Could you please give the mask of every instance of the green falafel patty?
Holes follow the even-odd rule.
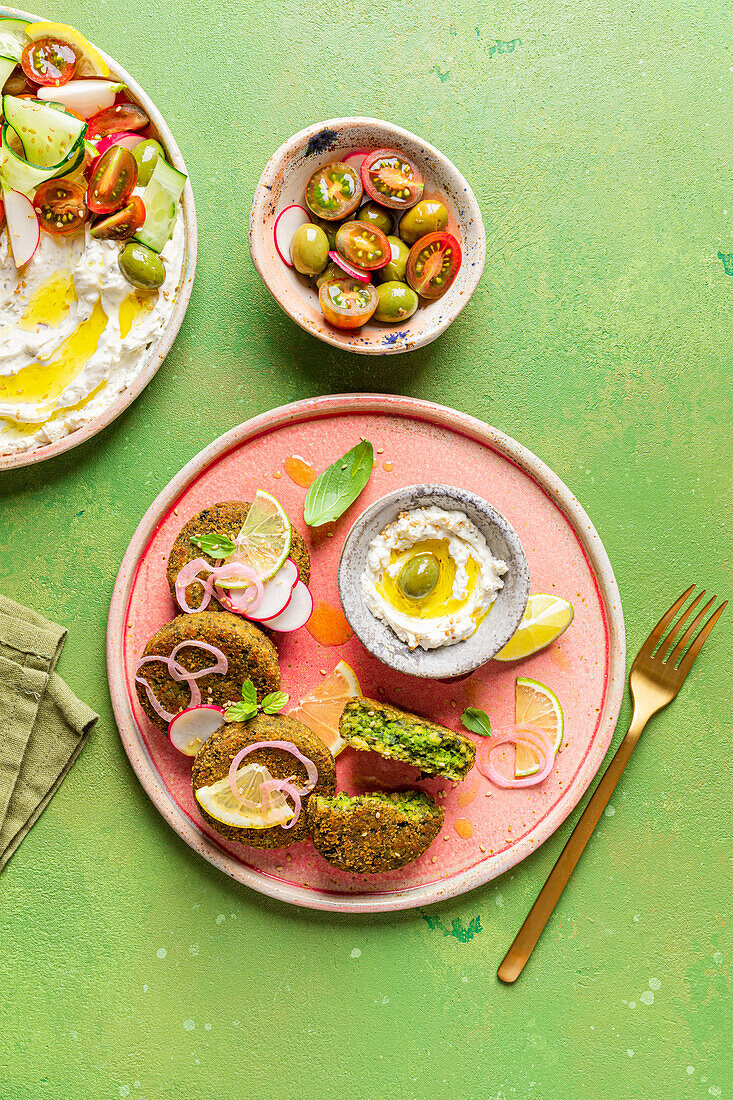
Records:
[[[476,747],[472,740],[462,734],[441,726],[422,717],[372,699],[361,697],[348,701],[340,720],[340,734],[356,750],[373,750],[385,757],[415,766],[427,775],[440,776],[456,781],[464,779],[475,763]]]
[[[227,723],[206,740],[193,762],[192,779],[194,798],[198,789],[210,786],[226,777],[233,759],[240,750],[257,742],[286,741],[291,743],[317,767],[318,779],[313,794],[329,796],[335,792],[336,772],[334,760],[330,752],[315,734],[298,720],[288,716],[261,714],[246,723]],[[242,828],[216,820],[197,802],[200,813],[213,829],[225,837],[258,848],[276,848],[288,846],[307,837],[308,833],[306,811],[311,795],[303,795],[300,817],[293,828],[285,829],[278,825],[265,829]],[[287,779],[294,776],[298,788],[307,784],[307,769],[296,757],[279,748],[261,748],[245,757],[243,763],[256,763],[266,767],[274,779]]]
[[[225,612],[204,611],[180,615],[159,629],[148,642],[142,656],[158,655],[168,657],[176,646],[185,641],[200,641],[214,646],[226,656],[228,666],[226,674],[210,674],[195,680],[200,690],[202,702],[226,708],[241,699],[242,686],[249,678],[254,683],[259,700],[280,686],[280,673],[277,652],[273,643],[257,626],[240,616]],[[165,711],[175,714],[191,705],[191,693],[187,681],[174,681],[164,662],[150,662],[141,668],[139,674],[148,684]],[[192,645],[182,647],[176,658],[177,662],[190,673],[212,666],[217,659],[208,651]],[[147,717],[163,732],[167,732],[168,723],[156,713],[142,684],[136,683],[138,698]]]
[[[170,553],[166,569],[168,584],[176,605],[175,581],[181,569],[188,563],[196,558],[202,558],[214,566],[216,559],[200,550],[191,540],[192,536],[218,534],[234,540],[241,530],[251,505],[246,502],[230,501],[215,504],[199,513],[186,523],[177,536]],[[291,524],[292,540],[289,555],[300,571],[300,580],[307,585],[310,578],[310,556],[302,536]],[[198,609],[203,597],[203,588],[193,581],[187,588],[186,599],[190,606]],[[214,611],[224,610],[213,596],[207,608]]]
[[[412,862],[424,853],[440,832],[444,819],[444,812],[428,794],[413,789],[393,792],[375,792],[352,796],[342,792],[334,797],[315,795],[309,800],[307,815],[309,829],[314,845],[323,858],[343,871],[370,874],[393,870]]]

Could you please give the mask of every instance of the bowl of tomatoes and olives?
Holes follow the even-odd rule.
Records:
[[[257,186],[250,216],[249,240],[252,258],[266,286],[283,310],[301,327],[327,343],[362,354],[393,354],[423,346],[442,334],[467,303],[481,278],[485,256],[485,235],[478,205],[468,182],[443,154],[411,132],[377,119],[356,117],[330,120],[305,129],[285,142],[270,160]]]

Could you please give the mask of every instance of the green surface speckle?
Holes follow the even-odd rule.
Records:
[[[273,1097],[510,1100],[707,1100],[730,1091],[730,880],[729,869],[730,684],[725,617],[678,700],[650,726],[528,967],[515,987],[500,986],[495,969],[569,834],[577,813],[534,855],[494,884],[426,911],[353,918],[293,910],[230,882],[190,851],[150,805],[121,750],[107,694],[103,635],[113,580],[128,540],[151,500],[188,459],[230,426],[279,403],[317,394],[362,389],[409,393],[471,411],[522,441],[552,466],[583,502],[604,540],[621,588],[632,655],[660,613],[692,580],[730,596],[731,340],[733,211],[730,134],[733,41],[728,8],[720,2],[570,3],[377,3],[365,9],[240,3],[53,1],[42,14],[78,25],[142,80],[169,120],[190,168],[201,235],[197,281],[185,324],[165,366],[134,405],[102,435],[57,461],[0,477],[0,589],[71,628],[59,671],[103,715],[77,765],[0,879],[0,1100],[219,1099],[233,1091]],[[481,203],[488,239],[487,271],[473,301],[443,338],[417,353],[380,360],[346,356],[297,330],[267,295],[247,255],[247,217],[254,186],[270,153],[300,127],[339,114],[374,114],[415,130],[444,151],[468,176]],[[481,935],[452,934],[481,923]]]

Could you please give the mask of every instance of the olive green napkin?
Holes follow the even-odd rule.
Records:
[[[54,670],[66,637],[66,630],[0,594],[0,872],[53,796],[78,755],[90,730],[97,720],[97,715],[85,704],[77,699]]]

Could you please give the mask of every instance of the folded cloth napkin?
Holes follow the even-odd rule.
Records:
[[[53,796],[78,755],[98,716],[85,704],[77,699],[54,670],[66,637],[66,630],[0,594],[0,872]]]

